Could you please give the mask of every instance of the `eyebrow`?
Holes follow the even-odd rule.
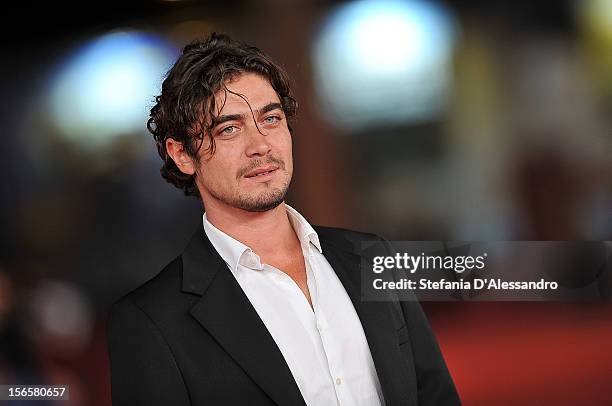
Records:
[[[246,118],[246,114],[230,114],[226,115],[222,115],[215,118],[215,127],[225,122],[230,121],[239,120],[243,120]],[[252,113],[256,116],[259,116],[268,112],[278,109],[282,110],[282,105],[277,102],[271,102],[259,109],[254,109]]]

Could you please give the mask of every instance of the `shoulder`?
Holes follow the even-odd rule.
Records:
[[[327,244],[342,250],[347,251],[362,257],[371,258],[378,256],[394,255],[396,251],[389,241],[377,234],[340,228],[326,227],[312,225],[317,233],[322,244]]]
[[[156,318],[155,315],[171,312],[185,300],[185,294],[181,292],[182,274],[182,257],[178,256],[153,277],[115,301],[112,307],[110,316],[112,318],[124,312],[132,312],[136,310],[145,314],[149,317]]]
[[[351,241],[354,240],[362,241],[363,240],[379,240],[383,238],[375,234],[366,232],[341,228],[330,227],[317,225],[313,225],[313,227],[319,236],[322,237],[323,236],[329,238],[344,238]]]
[[[354,250],[359,250],[360,243],[370,241],[379,242],[385,239],[376,234],[366,232],[347,229],[313,225],[313,227],[317,233],[319,239],[324,241],[332,245],[336,245],[339,248],[351,248]]]

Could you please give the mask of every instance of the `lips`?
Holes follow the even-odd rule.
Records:
[[[278,166],[271,165],[269,166],[262,167],[251,171],[246,174],[245,175],[246,178],[252,178],[263,177],[267,175],[272,173],[278,169]]]

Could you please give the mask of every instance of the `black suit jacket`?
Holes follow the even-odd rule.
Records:
[[[153,278],[115,303],[112,308],[108,332],[113,404],[117,406],[158,405],[271,405],[293,406],[306,404],[280,351],[260,318],[235,279],[200,227],[194,235],[183,253]],[[315,227],[325,256],[350,296],[364,329],[387,406],[406,405],[456,405],[460,402],[434,337],[418,302],[366,302],[361,300],[359,241],[381,241],[378,236],[339,229]]]

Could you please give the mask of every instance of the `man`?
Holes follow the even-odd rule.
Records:
[[[205,208],[202,223],[181,255],[151,280],[114,304],[109,325],[109,345],[112,375],[112,397],[115,405],[373,405],[459,404],[459,400],[432,333],[417,302],[361,302],[359,241],[380,241],[380,237],[344,230],[312,226],[294,209],[283,203],[293,172],[291,132],[288,123],[297,110],[284,72],[259,50],[237,42],[224,35],[212,34],[208,39],[187,46],[167,76],[148,123],[163,161],[162,176],[188,194],[200,196]]]

